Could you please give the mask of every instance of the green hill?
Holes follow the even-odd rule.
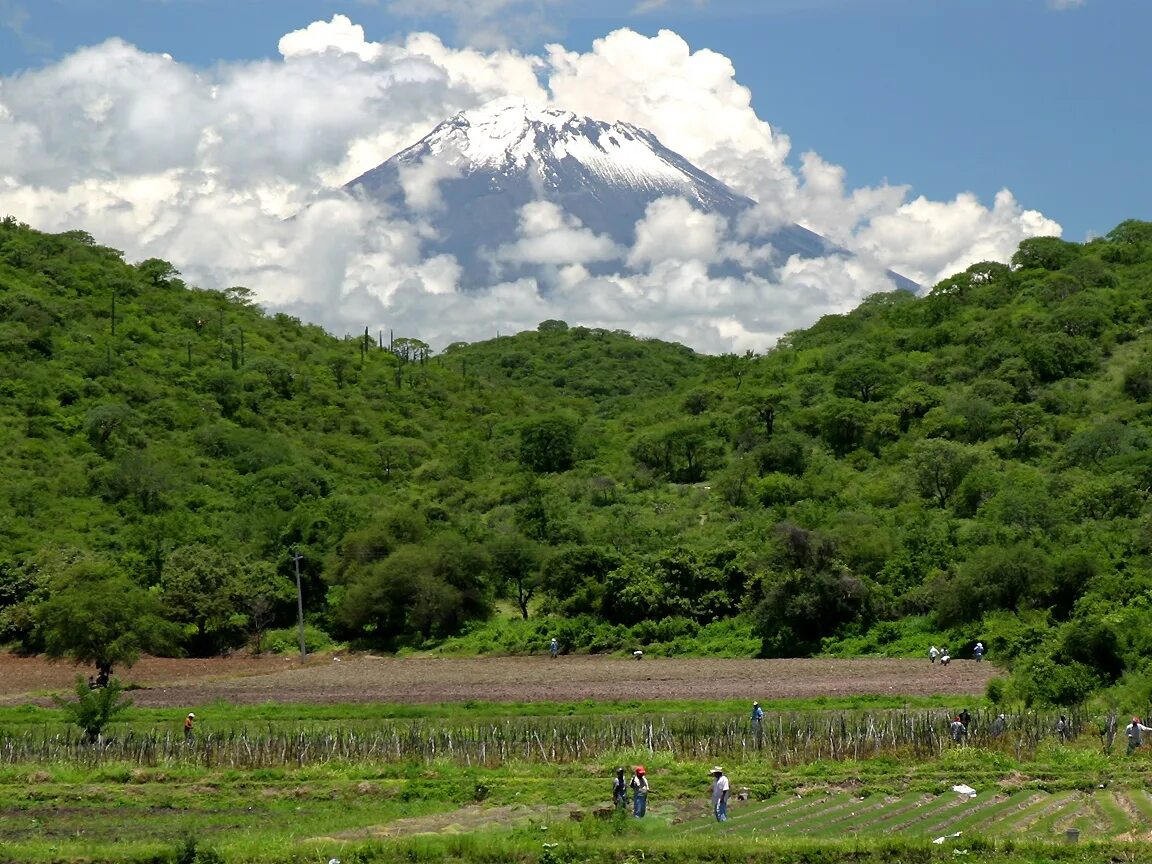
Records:
[[[1088,245],[1041,237],[1023,242],[1011,266],[979,263],[918,298],[900,292],[874,296],[854,310],[789,335],[767,356],[705,357],[678,345],[548,321],[534,331],[434,353],[414,335],[367,333],[341,340],[284,315],[266,316],[240,287],[223,293],[192,289],[162,260],[131,265],[81,232],[46,236],[8,218],[0,224],[0,637],[26,650],[73,651],[53,637],[65,624],[96,633],[115,605],[133,610],[128,621],[156,622],[120,647],[213,654],[294,620],[294,553],[299,551],[309,622],[334,637],[383,648],[426,644],[468,631],[473,645],[539,649],[557,632],[568,650],[746,650],[750,643],[768,655],[926,651],[928,639],[947,639],[961,655],[982,638],[992,659],[1016,659],[1019,695],[1063,702],[1142,670],[1152,655],[1148,638],[1152,384],[1152,223],[1128,222]],[[479,626],[503,597],[528,623]]]

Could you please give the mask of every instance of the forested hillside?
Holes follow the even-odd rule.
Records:
[[[142,650],[206,654],[257,643],[265,629],[295,620],[294,554],[299,553],[308,622],[334,638],[381,649],[426,645],[481,627],[496,645],[537,650],[555,633],[567,650],[754,651],[770,655],[924,651],[930,638],[948,639],[956,652],[982,638],[992,658],[1015,661],[1018,696],[1068,702],[1124,676],[1141,688],[1152,653],[1149,409],[1152,390],[1152,223],[1129,222],[1085,246],[1045,237],[1024,241],[1010,266],[983,262],[939,284],[926,297],[889,293],[788,336],[766,356],[703,357],[681,346],[549,321],[536,330],[434,353],[416,335],[367,332],[341,340],[286,316],[266,316],[240,287],[222,293],[192,289],[162,260],[131,265],[81,232],[46,236],[7,218],[0,227],[0,640],[20,649],[75,656],[107,666]],[[497,603],[519,611],[523,624],[484,625]]]

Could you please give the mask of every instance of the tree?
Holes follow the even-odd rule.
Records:
[[[469,621],[486,618],[491,612],[490,592],[484,578],[489,569],[484,548],[452,535],[438,535],[419,545],[401,545],[385,558],[348,574],[346,587],[339,595],[338,618],[358,636],[367,636],[388,647],[455,635]]]
[[[1152,359],[1145,357],[1132,366],[1125,370],[1122,385],[1123,392],[1128,396],[1138,402],[1145,402],[1152,401]]]
[[[1049,270],[1058,270],[1079,258],[1083,247],[1056,237],[1032,237],[1021,242],[1016,253],[1012,257],[1011,262],[1014,267],[1025,268],[1035,268]]]
[[[407,337],[398,337],[391,344],[391,352],[404,363],[424,363],[433,352],[428,344],[418,339]]]
[[[928,439],[916,443],[907,461],[911,475],[921,494],[943,508],[977,461],[976,456],[964,445],[941,439]]]
[[[255,653],[261,653],[263,635],[276,619],[277,610],[290,605],[296,596],[295,586],[289,578],[278,571],[274,565],[266,561],[248,561],[241,564],[236,576],[236,606],[246,613],[248,633]]]
[[[937,618],[940,625],[947,627],[979,620],[985,613],[1001,610],[1016,611],[1038,607],[1043,603],[1045,592],[1050,582],[1051,562],[1043,552],[1028,544],[1019,544],[1006,548],[991,546],[979,549],[961,565],[957,575],[937,591]]]
[[[795,571],[775,578],[767,585],[764,598],[756,608],[754,616],[756,631],[762,640],[761,657],[805,657],[819,651],[822,639],[851,624],[866,628],[872,619],[871,592],[865,582],[844,569],[830,568],[809,572]]]
[[[871,412],[865,405],[855,399],[841,398],[833,398],[822,404],[819,409],[819,422],[821,435],[830,448],[840,457],[862,446],[864,439],[864,433],[871,419]]]
[[[54,659],[67,658],[74,662],[95,664],[101,680],[107,681],[116,665],[131,667],[143,652],[160,653],[174,651],[178,637],[177,628],[163,617],[160,599],[111,566],[90,560],[84,560],[74,565],[55,579],[48,599],[36,608],[37,626],[43,637],[47,656]]]
[[[1011,404],[1000,409],[999,414],[1006,430],[1014,439],[1016,452],[1022,457],[1026,458],[1030,453],[1032,449],[1033,432],[1045,422],[1046,414],[1040,406],[1028,402],[1028,404]]]
[[[136,265],[137,270],[151,286],[158,288],[165,288],[170,287],[175,283],[182,285],[179,279],[180,273],[172,264],[161,259],[151,258],[143,261]]]
[[[69,701],[54,695],[53,700],[64,712],[68,719],[83,730],[89,743],[97,742],[104,728],[132,705],[132,701],[123,696],[123,685],[115,678],[111,679],[103,686],[92,688],[81,675],[77,675],[75,685],[76,701]]]
[[[488,545],[488,555],[496,582],[509,587],[524,621],[529,618],[529,603],[542,583],[540,550],[537,545],[522,535],[513,533],[502,535]]]
[[[98,406],[89,411],[84,421],[84,427],[88,440],[97,451],[104,455],[108,454],[115,440],[120,440],[130,444],[134,439],[134,428],[140,421],[135,412],[124,404],[111,403]]]
[[[522,426],[520,432],[520,461],[524,466],[537,473],[559,473],[570,469],[574,463],[577,423],[570,418],[559,414],[530,420]]]
[[[236,642],[248,623],[241,609],[246,603],[242,581],[243,565],[234,555],[204,543],[176,548],[169,556],[160,581],[161,596],[169,618],[185,626],[187,640],[192,653],[199,656],[207,656],[219,653]],[[285,599],[285,592],[282,586],[276,598],[270,592],[254,589],[253,596],[263,595],[271,599]],[[260,609],[262,620],[267,610]]]
[[[894,377],[892,370],[885,364],[879,361],[868,359],[852,359],[839,366],[834,376],[835,390],[838,395],[853,398],[861,402],[868,402],[880,398],[889,386]]]
[[[786,402],[786,395],[784,391],[779,389],[774,389],[755,396],[751,401],[750,407],[762,426],[766,437],[771,437],[775,430],[776,421]]]

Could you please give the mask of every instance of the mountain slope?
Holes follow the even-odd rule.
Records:
[[[79,569],[133,580],[159,599],[197,653],[244,643],[252,578],[278,576],[278,615],[294,613],[293,551],[301,551],[308,619],[339,637],[387,647],[443,638],[488,615],[499,598],[525,604],[524,645],[539,647],[542,628],[555,626],[575,650],[607,650],[642,644],[683,652],[711,621],[759,634],[763,653],[919,653],[936,638],[958,650],[980,638],[996,659],[1017,656],[1023,698],[1072,704],[1094,687],[1148,667],[1152,621],[1152,224],[1131,222],[1083,246],[1048,237],[1026,240],[1008,265],[984,262],[942,282],[925,298],[892,291],[791,335],[766,356],[703,357],[679,346],[548,320],[534,331],[430,354],[417,338],[337,339],[287,316],[265,317],[243,294],[189,290],[167,263],[154,260],[131,266],[81,232],[47,236],[7,219],[0,224],[0,640],[39,648],[36,606]]]
[[[465,287],[478,287],[521,276],[541,276],[541,269],[506,254],[522,233],[522,208],[534,202],[547,201],[603,241],[586,255],[571,249],[539,264],[583,263],[594,275],[629,270],[622,257],[636,240],[636,226],[653,202],[664,197],[682,197],[698,210],[733,222],[755,204],[664,146],[651,132],[627,123],[608,123],[553,109],[531,108],[520,101],[504,99],[458,115],[442,123],[425,138],[347,184],[345,189],[379,202],[406,219],[426,218],[438,235],[427,245],[426,254],[453,254],[463,267]],[[773,247],[772,263],[759,269],[764,276],[792,255],[811,257],[847,253],[800,225],[789,225],[755,242]],[[733,273],[739,270],[730,263],[713,268],[715,272]],[[897,287],[916,287],[904,279]],[[439,184],[434,193],[429,190],[429,183]]]

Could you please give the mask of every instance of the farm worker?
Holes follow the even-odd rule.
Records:
[[[186,717],[184,721],[184,737],[185,741],[191,741],[193,738],[193,729],[195,721],[195,714],[190,712]]]
[[[754,728],[759,729],[762,724],[764,713],[763,709],[758,702],[754,701],[752,706],[751,717],[751,721]]]
[[[549,648],[550,654],[551,659],[555,659],[557,655],[559,650],[559,646],[557,638],[553,637],[551,640]]]
[[[636,766],[630,785],[633,793],[633,810],[635,818],[644,818],[646,811],[646,800],[649,792],[649,788],[645,766]]]
[[[928,655],[931,663],[935,663],[937,658],[940,654],[939,649],[933,644],[928,651]]]
[[[1131,723],[1125,729],[1127,737],[1127,755],[1131,755],[1135,749],[1142,745],[1142,732],[1152,732],[1152,728],[1145,726],[1140,722],[1140,718],[1134,716]]]
[[[1061,741],[1065,742],[1069,740],[1071,736],[1071,732],[1069,724],[1065,715],[1060,715],[1055,728],[1058,735]]]
[[[619,808],[626,809],[628,800],[628,789],[624,774],[625,774],[625,768],[621,767],[616,770],[616,776],[613,783],[613,805]]]
[[[985,652],[985,649],[982,642],[978,641],[975,646],[973,650],[974,659],[978,662],[980,662]]]
[[[711,789],[711,802],[716,821],[721,822],[727,821],[727,808],[730,786],[728,778],[724,774],[723,767],[715,766],[710,773],[714,779]]]
[[[962,742],[967,732],[967,730],[959,716],[956,716],[950,725],[950,734],[953,740],[958,743]]]
[[[970,726],[971,716],[967,708],[965,708],[959,713],[958,718],[964,726],[966,732]]]
[[[633,656],[636,660],[640,660],[643,658],[644,654],[643,650],[638,649],[633,651]]]
[[[992,737],[996,738],[1003,734],[1006,729],[1007,722],[1006,717],[1003,713],[1000,713],[993,722],[990,730]]]
[[[946,647],[941,649],[941,654],[940,658],[942,666],[947,666],[950,662],[950,656],[948,648]]]

